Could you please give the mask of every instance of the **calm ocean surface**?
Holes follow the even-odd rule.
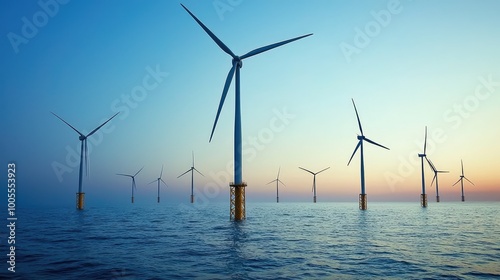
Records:
[[[49,210],[19,209],[16,233],[16,274],[8,272],[5,254],[0,277],[8,276],[14,279],[172,279],[176,278],[203,279],[419,279],[427,278],[476,279],[500,278],[500,203],[458,202],[430,203],[427,209],[420,208],[418,203],[369,203],[367,211],[359,211],[357,203],[247,203],[247,220],[237,223],[229,222],[228,203],[211,203],[202,209],[163,204],[144,206],[132,204],[120,207],[91,208],[81,211],[70,209],[53,209]]]

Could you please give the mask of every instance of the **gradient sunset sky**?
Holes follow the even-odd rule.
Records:
[[[303,167],[315,171],[332,167],[317,176],[318,201],[357,201],[360,190],[359,154],[346,166],[356,144],[359,131],[351,99],[355,100],[365,135],[372,140],[389,147],[389,151],[369,144],[365,145],[366,187],[369,201],[415,201],[418,208],[421,188],[419,153],[423,147],[424,127],[428,127],[428,156],[438,169],[451,171],[439,177],[441,201],[460,201],[460,186],[451,186],[459,179],[461,158],[464,162],[465,174],[476,186],[465,183],[465,200],[500,200],[500,146],[495,141],[500,138],[500,72],[499,1],[346,1],[201,1],[187,0],[182,2],[236,54],[241,55],[256,48],[309,33],[314,35],[244,60],[241,75],[243,145],[243,178],[247,183],[247,201],[275,201],[275,184],[268,185],[281,166],[280,178],[287,186],[280,189],[280,201],[312,201],[312,176],[297,167]],[[191,167],[191,151],[195,152],[196,166],[206,177],[195,174],[196,196],[211,201],[228,201],[228,182],[233,180],[234,81],[229,91],[212,142],[208,141],[231,59],[212,40],[176,1],[42,1],[4,1],[0,2],[1,34],[0,52],[2,58],[0,87],[2,95],[0,153],[3,167],[0,179],[6,183],[7,163],[16,162],[19,207],[32,205],[73,207],[78,184],[78,159],[80,142],[76,133],[49,112],[53,111],[81,131],[88,132],[120,110],[120,114],[89,140],[91,174],[83,180],[87,205],[129,203],[131,181],[115,173],[133,174],[144,165],[144,169],[137,177],[136,203],[156,203],[156,184],[147,184],[156,179],[163,163],[165,169],[163,178],[170,187],[162,189],[162,203],[188,203],[190,193],[190,176],[176,178]],[[430,186],[433,174],[425,164],[428,201],[434,202],[435,188]]]

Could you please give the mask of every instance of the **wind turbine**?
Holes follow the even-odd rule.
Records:
[[[194,178],[193,174],[195,170],[197,172],[201,175],[204,176],[202,173],[195,168],[194,159],[194,152],[192,152],[192,167],[188,170],[182,174],[177,177],[178,178],[179,178],[189,172],[191,172],[191,203],[194,203],[194,196],[193,192],[194,188]]]
[[[232,57],[232,66],[227,76],[220,101],[218,109],[212,130],[209,142],[210,142],[214,133],[218,119],[231,83],[234,75],[235,77],[235,114],[234,137],[234,182],[230,183],[230,218],[236,220],[241,220],[245,219],[245,191],[246,183],[242,181],[242,143],[241,120],[240,97],[240,69],[242,66],[242,61],[247,58],[306,37],[313,34],[305,35],[276,43],[255,49],[241,56],[236,55],[218,38],[192,13],[183,5],[181,5],[221,49]]]
[[[277,203],[279,203],[279,193],[278,191],[279,183],[284,184],[282,185],[286,186],[280,179],[279,181],[280,167],[278,171],[277,178],[274,180],[270,181],[267,185],[272,183],[275,182],[276,182],[276,186],[277,198]]]
[[[322,170],[315,173],[311,171],[301,167],[298,167],[301,169],[312,174],[313,176],[313,185],[312,189],[313,193],[313,202],[316,203],[316,178],[315,180],[316,175],[330,168],[331,167],[328,167]]]
[[[433,184],[435,179],[436,185],[436,202],[440,202],[439,192],[438,185],[438,173],[449,173],[449,171],[445,171],[437,170],[433,163],[426,157],[426,158],[434,173],[434,175],[433,179],[431,183],[431,187]]]
[[[359,140],[357,145],[347,165],[349,165],[359,147],[360,149],[360,154],[361,158],[360,162],[361,184],[361,193],[359,197],[359,207],[362,211],[367,209],[367,200],[365,188],[365,179],[364,164],[363,141],[367,141],[367,142],[383,148],[388,150],[390,149],[373,141],[369,139],[364,136],[359,116],[353,98],[352,101],[355,110],[358,123],[361,134],[357,136],[358,141]]]
[[[57,115],[51,111],[51,113],[79,134],[79,139],[81,142],[80,163],[79,170],[79,184],[77,196],[77,210],[83,210],[84,206],[84,194],[86,194],[82,192],[82,184],[83,162],[85,157],[86,172],[87,176],[89,171],[88,160],[88,153],[87,138],[91,136],[112,119],[119,114],[119,112],[114,115],[106,121],[86,135],[85,135],[79,131],[67,122]]]
[[[424,145],[423,152],[421,155],[419,152],[418,157],[422,158],[421,159],[421,166],[422,174],[421,172],[422,185],[421,204],[422,207],[427,207],[427,196],[425,192],[425,185],[424,166],[424,158],[427,159],[426,154],[426,150],[427,130],[427,126],[425,126],[425,132]]]
[[[115,175],[117,175],[124,176],[132,178],[132,190],[131,203],[134,203],[134,189],[136,189],[135,176],[136,176],[141,172],[144,167],[143,167],[133,175],[126,174],[122,174],[120,173]]]
[[[475,186],[469,179],[464,176],[464,173],[463,162],[461,159],[462,174],[460,175],[460,179],[454,184],[452,185],[455,186],[459,181],[461,184],[461,192],[462,196],[461,199],[463,203],[465,201],[464,196],[463,183],[463,179],[465,179],[473,185]]]
[[[163,165],[162,166],[161,172],[159,177],[155,180],[149,183],[149,184],[153,184],[151,183],[157,182],[158,186],[158,192],[157,203],[161,202],[160,201],[160,181],[166,186],[164,187],[168,187],[164,180],[162,179]]]

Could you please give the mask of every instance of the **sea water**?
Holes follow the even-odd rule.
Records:
[[[213,203],[201,206],[187,204],[175,205],[164,203],[148,205],[129,204],[118,207],[90,207],[82,211],[74,209],[19,209],[16,233],[16,273],[7,271],[7,244],[1,244],[3,258],[1,276],[16,279],[258,279],[401,279],[446,278],[457,279],[500,278],[500,202],[452,202],[430,203],[428,208],[421,208],[418,203],[369,203],[367,211],[360,211],[355,203],[247,203],[247,219],[241,222],[229,222],[229,203]]]

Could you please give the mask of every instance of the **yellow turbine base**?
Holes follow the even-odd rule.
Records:
[[[359,209],[362,210],[367,210],[367,195],[365,194],[360,194],[359,197]]]
[[[78,210],[83,210],[84,208],[84,201],[85,193],[81,192],[83,193],[76,193],[76,206]]]
[[[422,207],[427,207],[428,204],[427,199],[427,194],[421,194],[421,200],[420,198],[421,206]]]
[[[247,185],[244,181],[240,184],[230,183],[230,220],[239,221],[246,219],[245,202],[245,188]]]

